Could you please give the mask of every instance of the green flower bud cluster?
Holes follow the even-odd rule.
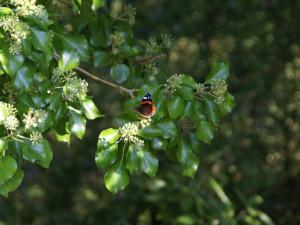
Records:
[[[171,48],[172,44],[172,38],[170,34],[168,33],[164,33],[160,35],[162,36],[161,37],[162,43],[161,43],[163,47],[168,48],[168,49]]]
[[[182,76],[184,75],[180,75],[177,74],[173,75],[167,79],[166,84],[163,85],[163,91],[165,95],[167,95],[175,93],[181,86],[182,80]]]
[[[121,127],[119,129],[120,136],[120,140],[122,140],[126,142],[129,142],[133,144],[138,147],[140,147],[144,146],[144,140],[140,139],[139,135],[138,137],[139,131],[139,130],[144,128],[150,125],[151,123],[151,119],[144,119],[138,122],[129,122],[125,124]]]
[[[146,54],[149,55],[153,55],[157,54],[160,50],[160,48],[158,44],[156,39],[152,37],[153,38],[150,38],[146,44],[145,49],[146,47]]]
[[[122,44],[123,44],[125,40],[124,41],[124,37],[120,31],[116,31],[111,35],[112,49],[112,53],[113,55],[117,55],[119,53],[119,49]]]
[[[125,13],[128,17],[128,21],[130,26],[134,25],[135,23],[136,12],[136,8],[131,5],[126,5],[124,8],[124,15]]]
[[[17,15],[11,15],[3,17],[0,20],[0,28],[2,28],[6,34],[7,34],[10,41],[10,45],[9,52],[13,54],[17,54],[21,52],[22,46],[22,41],[26,39],[29,33],[29,26],[25,23],[21,21],[20,20]]]
[[[36,0],[10,0],[10,3],[16,7],[17,14],[21,16],[36,16],[42,18],[48,17],[45,9],[44,6],[36,4]]]
[[[58,66],[57,68],[54,68],[52,72],[52,81],[57,84],[61,84],[66,82],[70,79],[76,76],[76,73],[73,71],[65,71],[61,70]]]
[[[67,100],[71,102],[72,102],[81,96],[85,96],[87,94],[88,90],[88,85],[87,81],[84,80],[76,77],[71,77],[73,78],[68,79],[66,83],[63,88],[63,97]]]
[[[44,111],[40,109],[36,109],[30,108],[28,112],[23,114],[23,118],[22,122],[24,123],[25,130],[30,130],[37,127],[39,123],[43,122],[45,119],[45,115],[46,115]]]
[[[36,131],[34,131],[30,134],[30,138],[29,138],[32,144],[37,144],[42,141],[43,137],[41,133]]]
[[[225,80],[219,79],[217,80],[213,80],[211,83],[210,91],[211,93],[215,98],[216,103],[220,104],[221,103],[224,101],[224,96],[227,91],[227,85]]]

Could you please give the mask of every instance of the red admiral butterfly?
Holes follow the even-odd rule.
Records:
[[[142,99],[140,103],[140,106],[136,107],[133,107],[134,110],[139,113],[142,117],[146,118],[150,118],[155,114],[156,110],[155,104],[154,106],[151,96],[150,92],[149,94],[148,92]]]

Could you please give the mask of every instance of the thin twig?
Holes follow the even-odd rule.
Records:
[[[134,92],[135,94],[136,90],[137,89],[129,89],[111,82],[104,79],[97,77],[99,76],[94,75],[91,73],[80,67],[74,68],[83,75],[101,83],[120,90],[128,94],[131,98],[135,98]],[[57,55],[59,54],[54,53],[54,58],[58,61],[59,56]]]

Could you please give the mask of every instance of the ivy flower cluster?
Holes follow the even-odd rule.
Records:
[[[139,130],[144,128],[150,125],[151,123],[151,119],[144,119],[138,122],[129,122],[125,124],[121,127],[119,128],[120,138],[122,140],[133,144],[138,147],[140,147],[144,146],[144,140],[140,139],[139,135],[138,137],[139,131]]]
[[[211,93],[215,98],[216,103],[220,104],[221,103],[224,101],[224,96],[227,91],[227,85],[225,81],[226,80],[219,79],[218,80],[214,80],[211,82],[211,86],[210,89]]]
[[[85,95],[86,95],[88,91],[88,83],[84,80],[77,77],[76,78],[76,73],[73,71],[63,71],[59,68],[54,68],[52,74],[52,81],[57,84],[63,84],[63,98],[71,102],[76,101],[74,100],[80,96]]]
[[[16,109],[13,105],[8,103],[0,102],[0,106],[3,110],[7,114],[2,122],[3,122],[5,128],[10,131],[15,131],[19,127],[20,123],[17,117],[17,111]]]
[[[6,34],[7,34],[10,41],[10,45],[9,52],[13,54],[17,54],[21,52],[22,46],[22,41],[26,39],[29,34],[29,26],[25,23],[21,21],[20,20],[17,15],[11,15],[3,17],[0,20],[0,28],[2,28]]]
[[[117,31],[116,31],[111,35],[112,49],[112,53],[113,55],[117,55],[119,53],[119,49],[122,44],[123,44],[125,40],[124,41],[124,37],[121,32]]]
[[[136,12],[136,8],[131,5],[126,5],[124,8],[124,14],[128,16],[128,22],[130,26],[134,25],[135,23]]]
[[[160,49],[160,48],[158,44],[156,39],[152,37],[153,38],[149,38],[148,42],[147,42],[145,47],[146,49],[146,54],[149,55],[154,55],[158,53]]]
[[[30,136],[29,140],[30,140],[32,144],[37,144],[41,142],[43,138],[42,134],[40,132],[34,131],[30,134]]]
[[[47,15],[46,11],[44,7],[44,6],[36,4],[36,0],[10,0],[10,3],[15,6],[16,6],[16,10],[19,16],[36,16],[42,18],[46,17]]]
[[[24,123],[25,130],[29,130],[37,127],[39,123],[43,122],[45,118],[45,113],[44,111],[40,109],[36,109],[30,108],[28,112],[24,114],[23,113],[23,118],[22,122]]]
[[[163,91],[165,95],[171,94],[175,93],[178,89],[180,89],[182,81],[182,75],[174,74],[176,75],[173,75],[167,79],[166,84],[163,85]]]

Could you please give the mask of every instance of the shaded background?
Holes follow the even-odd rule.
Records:
[[[114,197],[103,186],[103,174],[97,171],[94,161],[95,147],[99,131],[111,125],[113,117],[121,111],[125,96],[118,95],[113,91],[97,84],[90,84],[91,92],[100,108],[108,116],[88,124],[87,136],[80,142],[74,139],[69,148],[63,144],[58,144],[53,141],[54,159],[48,171],[27,164],[25,171],[26,176],[20,188],[6,199],[0,198],[0,220],[4,225],[39,224],[83,224],[87,225],[102,224],[139,224],[143,225],[158,224],[252,224],[266,224],[293,225],[300,224],[300,154],[299,132],[300,112],[300,2],[295,0],[284,1],[276,0],[183,0],[146,0],[142,1],[126,1],[137,7],[136,37],[143,38],[156,37],[165,32],[171,33],[174,41],[168,57],[168,66],[171,73],[189,73],[200,81],[206,75],[214,59],[230,62],[231,73],[229,84],[230,90],[236,98],[237,106],[229,117],[224,121],[212,145],[206,146],[201,150],[201,166],[194,179],[181,176],[179,166],[161,156],[160,168],[157,178],[150,179],[143,175],[133,177],[128,188]],[[208,177],[214,177],[220,186],[210,182]],[[111,1],[113,7],[125,1]]]

